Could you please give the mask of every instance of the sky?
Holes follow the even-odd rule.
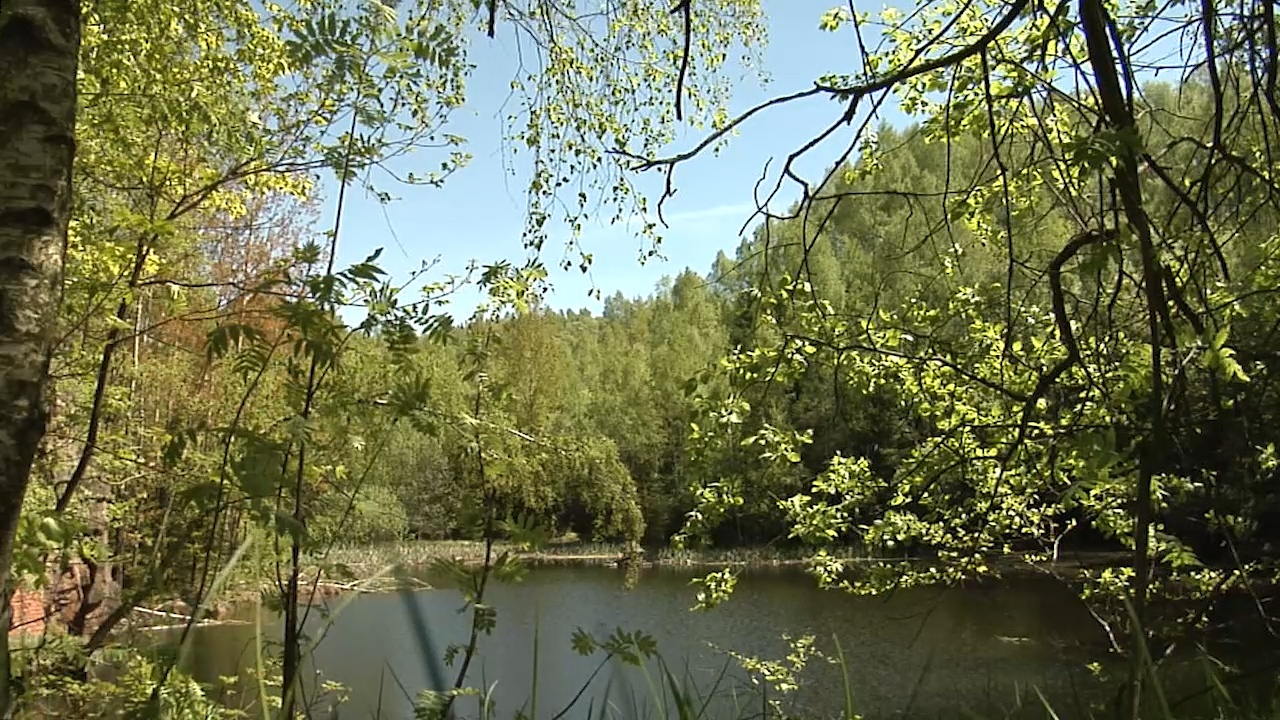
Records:
[[[362,259],[382,247],[381,266],[401,281],[428,259],[436,261],[433,278],[463,272],[472,259],[483,264],[505,259],[518,264],[530,256],[520,243],[526,210],[522,156],[510,157],[502,147],[504,128],[501,108],[517,69],[514,34],[500,32],[496,39],[477,37],[468,52],[476,68],[468,83],[468,103],[452,115],[444,131],[466,137],[472,160],[439,188],[400,186],[387,188],[398,198],[388,205],[362,193],[348,193],[340,237],[339,266]],[[842,107],[823,97],[787,105],[754,117],[719,155],[696,159],[682,166],[674,177],[679,194],[667,203],[662,258],[638,262],[644,244],[627,225],[589,225],[580,242],[595,259],[589,274],[558,269],[567,234],[552,234],[542,253],[552,289],[545,300],[555,309],[601,308],[589,293],[595,287],[606,297],[618,291],[629,298],[649,295],[663,276],[673,276],[687,267],[705,274],[721,249],[732,256],[741,228],[754,209],[753,189],[768,159],[775,165],[837,117]],[[733,115],[772,97],[806,89],[822,74],[858,70],[851,34],[821,32],[817,22],[834,0],[764,0],[770,35],[761,65],[770,78],[765,85],[754,75],[736,83],[730,109]],[[813,154],[800,168],[807,178],[817,178],[853,137],[854,125]],[[662,188],[662,177],[654,173],[632,178],[654,204]],[[469,315],[479,295],[468,290],[454,297],[451,312],[457,318]],[[396,170],[412,169],[412,163],[437,164],[441,158],[427,154],[399,163]],[[690,129],[672,147],[685,150],[702,136]],[[798,195],[791,188],[783,196],[785,205]],[[332,217],[333,192],[324,215]],[[884,120],[901,121],[891,113]]]

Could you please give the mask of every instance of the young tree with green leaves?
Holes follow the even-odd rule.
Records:
[[[1190,10],[1089,0],[1045,5],[1016,1],[969,4],[922,2],[910,13],[889,7],[878,18],[837,7],[820,20],[825,29],[846,34],[859,56],[851,68],[815,68],[814,87],[752,108],[685,153],[639,159],[635,167],[675,173],[683,162],[764,112],[783,113],[791,101],[827,96],[838,106],[827,129],[786,160],[778,186],[797,178],[795,162],[852,122],[857,136],[834,157],[836,172],[799,186],[802,198],[785,219],[800,237],[801,256],[746,300],[761,320],[752,345],[726,358],[730,392],[707,396],[706,418],[692,442],[709,453],[737,434],[770,464],[799,468],[810,434],[774,423],[769,393],[823,367],[839,367],[838,384],[863,397],[879,393],[904,420],[907,452],[889,466],[876,468],[862,447],[832,454],[804,491],[782,500],[795,537],[820,546],[854,538],[875,551],[905,544],[935,557],[926,567],[892,566],[853,582],[830,556],[819,554],[814,571],[854,589],[876,590],[908,580],[935,583],[997,572],[996,558],[1042,547],[1032,561],[1050,561],[1066,533],[1089,531],[1129,550],[1130,564],[1089,578],[1090,599],[1111,598],[1112,618],[1128,625],[1132,715],[1147,713],[1148,635],[1162,625],[1153,601],[1168,594],[1197,598],[1252,581],[1258,567],[1239,558],[1207,568],[1188,543],[1206,536],[1237,547],[1250,531],[1237,522],[1195,522],[1197,508],[1222,502],[1222,463],[1178,449],[1206,433],[1223,442],[1243,387],[1266,365],[1243,366],[1232,320],[1259,268],[1238,262],[1275,232],[1255,219],[1272,217],[1274,197],[1267,172],[1280,113],[1275,113],[1276,19],[1270,6],[1245,8],[1210,1]],[[858,241],[885,228],[865,227],[848,236],[822,211],[844,204],[852,214],[915,202],[917,177],[870,132],[877,107],[891,100],[921,120],[920,141],[945,149],[943,181],[903,240],[913,278],[890,283],[900,301],[867,304],[837,306],[812,288],[830,282],[804,266],[815,242]],[[709,470],[699,479],[689,532],[704,532],[745,500],[733,479]],[[1164,111],[1148,93],[1151,72],[1173,49],[1184,93]],[[1269,464],[1241,447],[1238,463],[1266,476]],[[873,182],[867,193],[839,193],[842,182]],[[1185,29],[1180,48],[1165,28]]]
[[[343,187],[357,177],[367,182],[386,159],[423,147],[444,148],[445,162],[397,181],[434,184],[465,160],[456,137],[440,131],[441,120],[463,101],[467,16],[482,9],[481,29],[512,28],[539,48],[538,66],[523,69],[516,86],[528,100],[510,131],[533,153],[532,208],[526,242],[540,248],[571,177],[586,177],[593,192],[582,192],[560,219],[579,230],[598,191],[607,204],[629,213],[639,201],[622,178],[624,162],[607,151],[621,143],[656,149],[672,137],[673,116],[714,125],[722,120],[727,82],[716,74],[733,45],[753,52],[763,39],[757,5],[747,0],[722,0],[713,16],[671,15],[637,2],[599,7],[568,2],[456,2],[396,7],[378,3],[251,7],[235,1],[192,10],[179,5],[143,9],[111,2],[84,10],[51,2],[7,3],[0,17],[0,53],[24,71],[0,87],[0,103],[25,141],[6,146],[0,187],[6,187],[0,233],[12,240],[13,276],[4,310],[13,320],[12,399],[5,400],[15,461],[4,464],[6,512],[0,515],[0,568],[8,568],[33,454],[51,402],[45,391],[62,262],[69,257],[75,268],[70,323],[86,339],[71,365],[95,367],[86,395],[82,442],[70,468],[53,467],[54,512],[99,512],[77,509],[78,489],[110,469],[115,445],[131,454],[181,446],[186,430],[156,443],[149,429],[120,421],[114,403],[129,375],[117,362],[128,339],[155,333],[142,322],[157,287],[223,295],[235,286],[201,277],[200,241],[214,218],[242,215],[244,208],[275,194],[315,197],[315,173],[337,169]],[[254,296],[281,290],[281,302],[257,307],[279,327],[299,329],[302,315],[279,316],[286,309],[333,302],[335,272],[315,274],[314,261],[297,255],[247,290]],[[217,443],[203,443],[216,476],[233,460],[228,441],[218,460]],[[245,332],[230,339],[239,356],[262,346]],[[215,522],[206,541],[211,549],[236,534]],[[267,380],[271,388],[288,390],[287,373]],[[312,403],[286,404],[305,421]],[[248,419],[241,401],[230,426]],[[281,278],[313,278],[295,288]],[[241,398],[255,396],[256,380],[250,381]],[[386,294],[374,294],[369,305],[385,304]],[[83,192],[70,196],[70,177]],[[303,345],[314,360],[319,345]],[[298,461],[296,476],[311,472]]]

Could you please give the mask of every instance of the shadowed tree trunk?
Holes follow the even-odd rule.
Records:
[[[69,216],[76,105],[76,78],[80,36],[78,0],[3,0],[0,4],[0,134],[0,609],[6,630],[11,616],[11,573],[15,534],[36,450],[45,431],[48,414],[46,393],[53,333],[56,322]],[[9,717],[14,710],[9,681],[9,651],[6,631],[0,652],[0,717]]]

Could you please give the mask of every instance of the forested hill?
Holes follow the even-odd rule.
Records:
[[[91,520],[109,515],[113,531],[101,536],[115,558],[170,558],[152,568],[154,587],[184,587],[202,572],[211,547],[225,557],[262,522],[305,537],[316,547],[390,540],[480,537],[513,518],[604,542],[843,545],[950,558],[959,578],[1002,553],[1131,546],[1133,489],[1148,402],[1150,351],[1132,247],[1112,231],[1088,231],[1090,216],[1106,229],[1115,207],[1108,187],[1089,198],[1057,193],[1051,162],[1025,162],[1036,138],[1009,136],[998,147],[976,134],[943,139],[929,126],[899,131],[885,126],[860,157],[835,170],[816,196],[761,224],[730,259],[722,255],[705,275],[686,270],[644,299],[606,298],[602,314],[546,311],[535,297],[539,273],[495,264],[479,280],[492,297],[487,308],[457,325],[393,299],[373,259],[328,276],[315,271],[321,252],[291,223],[256,238],[235,227],[208,234],[180,260],[219,280],[218,291],[172,284],[148,289],[123,319],[101,319],[101,328],[137,328],[106,375],[93,323],[58,358],[59,395],[67,409],[57,417],[47,468],[75,467],[74,439],[95,426],[93,494],[74,499]],[[1273,484],[1278,328],[1276,216],[1261,179],[1224,171],[1213,186],[1227,239],[1173,244],[1165,273],[1169,305],[1160,314],[1169,380],[1153,517],[1158,554],[1178,567],[1256,555],[1280,532]],[[1194,122],[1195,90],[1149,87],[1148,133],[1159,140]],[[1153,212],[1170,229],[1195,223],[1157,166],[1144,176]],[[339,288],[370,313],[370,322],[349,328],[305,298]],[[71,316],[100,299],[90,273],[79,270],[68,294]],[[297,205],[281,202],[250,207],[243,228],[300,214]],[[66,485],[37,485],[27,527],[37,527]],[[302,473],[288,448],[299,432],[315,443]],[[332,366],[312,385],[304,356],[321,352]],[[282,486],[300,495],[291,513],[278,508]],[[1173,143],[1168,153],[1192,168],[1196,153]]]

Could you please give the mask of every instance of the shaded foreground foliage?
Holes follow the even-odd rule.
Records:
[[[0,53],[39,52],[29,79],[0,86],[0,109],[34,128],[0,154],[0,230],[4,422],[0,424],[0,582],[48,592],[70,640],[62,653],[20,651],[31,698],[64,686],[126,693],[131,714],[211,713],[169,663],[132,662],[119,682],[86,686],[86,671],[137,607],[182,599],[186,636],[220,596],[245,588],[285,616],[282,653],[256,658],[260,710],[290,718],[315,709],[301,676],[315,588],[351,576],[332,548],[410,539],[474,539],[484,549],[478,568],[451,557],[437,563],[468,590],[469,642],[440,650],[456,662],[423,712],[447,714],[468,690],[468,666],[497,620],[484,595],[491,582],[516,582],[524,570],[518,554],[566,531],[637,554],[641,544],[781,545],[809,552],[820,583],[860,594],[992,575],[1012,556],[1052,573],[1075,551],[1123,551],[1127,563],[1085,573],[1081,595],[1131,664],[1126,715],[1164,715],[1151,639],[1194,644],[1211,635],[1223,594],[1248,593],[1264,613],[1280,531],[1277,471],[1280,246],[1272,149],[1278,140],[1277,23],[1271,4],[930,3],[873,17],[836,8],[820,21],[859,50],[858,67],[816,74],[814,87],[731,118],[726,109],[728,51],[756,51],[764,33],[757,3],[726,0],[664,12],[636,2],[607,3],[604,15],[571,2],[310,3],[300,6],[91,4],[79,10],[28,0],[0,8]],[[392,283],[376,254],[348,266],[338,262],[347,187],[442,183],[467,162],[463,139],[447,132],[449,111],[464,105],[470,32],[504,27],[535,43],[540,60],[512,83],[525,102],[509,138],[532,152],[526,246],[537,252],[558,222],[586,268],[591,257],[576,240],[600,201],[614,220],[651,210],[629,182],[631,171],[665,171],[668,198],[681,165],[790,101],[826,96],[839,108],[829,130],[788,159],[777,182],[798,182],[802,196],[783,213],[775,191],[734,258],[720,256],[707,276],[686,270],[644,298],[606,297],[601,314],[547,308],[542,264],[497,261],[441,278],[432,265]],[[818,181],[800,181],[793,161],[850,124],[857,134]],[[706,608],[729,597],[736,575],[728,569],[702,578],[696,602]],[[1150,76],[1174,43],[1170,29],[1186,31],[1176,87]],[[679,117],[709,134],[688,152],[663,158]],[[578,639],[581,649],[638,659],[637,636],[620,633],[613,644]],[[449,296],[472,281],[486,293],[475,313],[444,311]],[[311,222],[330,172],[338,211],[330,228]],[[876,109],[891,99],[918,122],[905,128],[879,124]],[[853,573],[831,549],[852,546],[880,560]],[[410,151],[432,153],[431,172],[408,173]],[[75,134],[75,162],[45,141]],[[0,708],[17,707],[6,684]]]

